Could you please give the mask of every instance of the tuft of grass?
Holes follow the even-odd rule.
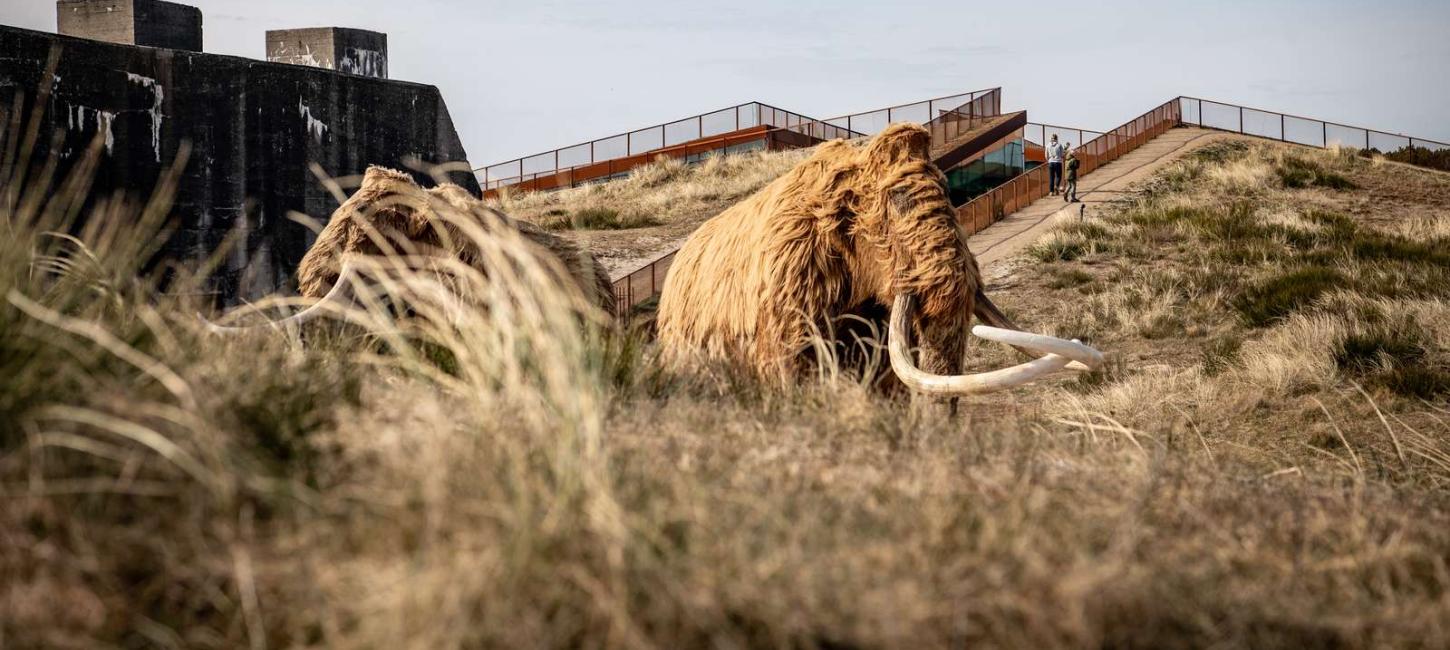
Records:
[[[579,230],[620,230],[658,226],[661,222],[647,215],[636,213],[622,213],[615,209],[604,207],[586,207],[573,212],[557,208],[546,211],[540,223],[546,228],[555,231],[572,229]]]
[[[1322,187],[1341,191],[1357,189],[1358,185],[1342,174],[1328,169],[1318,162],[1292,154],[1282,154],[1274,169],[1283,187],[1293,189],[1313,187]]]
[[[1048,286],[1055,289],[1062,289],[1075,287],[1090,283],[1094,280],[1094,276],[1079,269],[1073,268],[1055,268],[1053,271],[1053,278],[1049,281]]]
[[[1201,350],[1201,364],[1205,375],[1212,377],[1216,376],[1233,367],[1239,359],[1243,346],[1243,337],[1233,334],[1216,338],[1204,344]]]
[[[1326,293],[1348,285],[1348,279],[1338,269],[1317,265],[1313,265],[1290,269],[1266,278],[1251,286],[1234,301],[1234,308],[1249,327],[1264,327],[1284,318],[1312,302]]]
[[[1379,384],[1401,395],[1424,400],[1438,399],[1450,394],[1450,367],[1439,366],[1411,365],[1393,368],[1379,376]]]
[[[1450,365],[1431,353],[1435,345],[1432,337],[1420,326],[1411,320],[1392,323],[1381,320],[1347,336],[1334,352],[1334,361],[1341,370],[1366,383],[1386,388],[1402,396],[1421,399],[1432,399],[1450,392]]]
[[[1089,245],[1077,239],[1061,236],[1053,236],[1028,248],[1027,253],[1034,258],[1043,262],[1049,262],[1072,261],[1080,258],[1089,252]]]

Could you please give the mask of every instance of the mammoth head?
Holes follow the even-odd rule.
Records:
[[[993,327],[974,327],[973,334],[1046,355],[1023,365],[987,373],[959,375],[970,320],[975,312],[993,325],[1011,325],[982,292],[980,273],[949,199],[945,175],[931,162],[929,131],[914,124],[893,124],[875,137],[860,154],[854,174],[858,183],[844,211],[853,215],[842,242],[851,266],[853,305],[873,300],[891,308],[888,351],[893,369],[904,384],[922,393],[949,395],[985,392],[1011,387],[1063,368],[1086,370],[1102,366],[1102,354],[1077,342]],[[915,354],[910,343],[914,336],[920,344]]]
[[[921,316],[936,319],[969,317],[971,310],[970,299],[977,286],[977,268],[948,197],[946,178],[930,160],[930,136],[926,129],[914,124],[891,124],[859,151],[849,175],[853,181],[839,211],[849,216],[841,244],[851,268],[855,304],[871,299],[888,306],[898,294],[908,293],[917,297]]]

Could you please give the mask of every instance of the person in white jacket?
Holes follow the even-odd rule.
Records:
[[[1050,136],[1050,141],[1046,148],[1046,156],[1050,179],[1049,186],[1051,195],[1057,195],[1062,178],[1062,164],[1069,147],[1063,144],[1059,144],[1058,138],[1056,134]]]

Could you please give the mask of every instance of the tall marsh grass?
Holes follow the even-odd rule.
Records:
[[[171,178],[146,206],[105,203],[80,223],[86,163],[58,181],[8,156],[0,190],[0,390],[0,647],[646,648],[707,647],[1404,647],[1444,645],[1450,519],[1443,414],[1384,411],[1385,427],[1363,397],[1325,403],[1347,446],[1288,455],[1242,426],[1251,403],[1221,418],[1212,405],[1239,404],[1222,386],[1170,369],[1109,380],[1084,392],[1031,391],[974,400],[953,420],[880,394],[852,378],[823,348],[820,374],[784,391],[720,370],[673,374],[658,368],[646,343],[602,330],[602,319],[520,240],[472,231],[483,254],[480,266],[361,260],[368,289],[352,307],[294,333],[261,328],[231,338],[212,335],[198,321],[187,291],[161,291],[146,262],[164,236]],[[1310,330],[1330,376],[1349,325],[1305,324],[1297,314],[1225,358],[1218,375],[1268,384],[1268,363]],[[1102,297],[1093,327],[1179,331],[1113,313],[1136,304],[1172,316],[1161,304],[1197,295],[1174,280]],[[1355,346],[1367,374],[1394,367],[1401,356]],[[1416,323],[1437,323],[1443,304],[1415,302]],[[202,281],[201,268],[172,277],[170,288]],[[1446,331],[1436,325],[1416,341],[1442,345]]]

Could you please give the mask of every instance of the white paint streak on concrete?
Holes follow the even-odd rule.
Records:
[[[310,108],[299,99],[298,108],[299,116],[304,119],[307,131],[312,134],[314,138],[319,144],[322,142],[323,134],[328,130],[328,126],[323,122],[313,117]]]
[[[387,78],[387,59],[383,52],[356,48],[346,48],[346,52],[336,66],[339,71],[365,76],[381,78]]]
[[[153,95],[153,105],[149,111],[151,119],[153,148],[157,163],[161,162],[161,150],[160,136],[163,119],[162,106],[164,95],[163,87],[151,78],[128,72],[127,77],[130,82],[151,90]]]
[[[112,126],[115,117],[115,113],[74,104],[67,112],[68,122],[68,131],[85,131],[93,115],[96,126],[96,132],[103,134],[105,147],[108,154],[113,153],[114,141]]]

